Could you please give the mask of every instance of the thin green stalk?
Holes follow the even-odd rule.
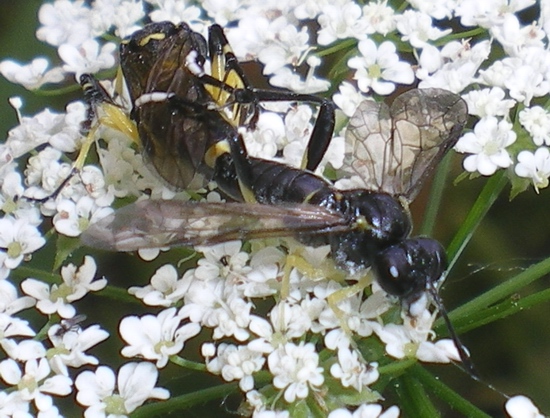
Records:
[[[426,392],[425,387],[416,379],[409,374],[405,374],[396,380],[395,389],[399,398],[399,405],[405,416],[411,417],[434,418],[440,418],[441,416],[437,409],[433,404]]]
[[[199,363],[187,360],[179,356],[175,355],[169,357],[171,362],[180,366],[188,369],[203,372],[207,372],[206,365],[202,363]]]
[[[415,365],[411,370],[416,380],[421,383],[423,387],[446,403],[455,410],[470,418],[492,418],[474,405],[455,392],[436,377],[419,365]],[[418,416],[425,416],[423,415],[415,415]]]
[[[162,417],[171,412],[187,410],[196,405],[205,403],[215,399],[222,399],[226,396],[236,391],[238,384],[236,383],[230,383],[200,390],[183,395],[171,398],[166,401],[145,405],[130,415],[133,418],[150,418],[160,416]]]
[[[423,218],[422,224],[419,231],[420,235],[432,236],[434,227],[441,203],[444,191],[446,187],[446,181],[448,177],[451,159],[451,154],[448,154],[440,163],[433,178],[429,199]]]
[[[403,373],[407,369],[411,367],[417,363],[417,359],[409,359],[401,361],[393,361],[385,365],[379,367],[378,370],[381,375],[389,374],[390,375],[395,375]]]
[[[452,321],[459,321],[473,314],[484,310],[491,305],[508,297],[534,281],[550,273],[550,258],[547,258],[501,284],[491,289],[479,296],[450,312],[449,316]]]
[[[542,303],[550,301],[550,288],[535,294],[520,298],[521,299],[507,299],[501,303],[492,307],[471,315],[463,320],[454,321],[455,329],[462,333],[482,326],[487,324],[507,317],[520,311],[525,310]],[[442,335],[445,335],[445,328],[442,328]],[[438,336],[440,331],[436,329]]]
[[[487,182],[457,233],[454,237],[447,249],[449,261],[448,271],[450,271],[458,259],[464,249],[472,237],[475,231],[486,214],[499,195],[507,181],[504,170],[503,170],[490,177]]]

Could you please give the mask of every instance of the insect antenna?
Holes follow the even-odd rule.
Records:
[[[434,282],[430,281],[428,285],[428,290],[449,332],[450,336],[456,347],[459,354],[461,365],[461,369],[473,379],[478,382],[507,399],[511,397],[500,390],[493,385],[482,379],[475,367],[475,366],[467,349],[460,339],[450,319]]]

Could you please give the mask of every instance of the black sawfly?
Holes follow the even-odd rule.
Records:
[[[465,368],[474,378],[479,379],[468,354],[458,338],[447,316],[436,287],[447,266],[445,250],[437,241],[424,237],[410,237],[412,226],[408,207],[433,169],[458,139],[467,119],[467,106],[459,96],[443,89],[412,89],[395,98],[391,106],[368,100],[361,103],[346,129],[347,151],[342,174],[352,178],[359,188],[339,191],[328,181],[314,174],[329,143],[334,126],[334,106],[330,101],[314,96],[252,88],[231,51],[220,27],[211,26],[208,47],[205,39],[187,26],[163,22],[149,25],[121,44],[121,67],[133,105],[131,116],[137,127],[144,152],[155,169],[170,186],[178,190],[213,180],[232,202],[218,203],[147,200],[128,205],[90,227],[82,236],[84,245],[114,251],[131,251],[168,246],[209,245],[233,240],[292,236],[307,245],[330,245],[333,259],[342,268],[353,271],[370,267],[382,289],[409,305],[427,291],[432,296],[448,327]],[[238,127],[254,128],[261,101],[306,101],[320,104],[320,112],[301,168],[249,156]],[[202,69],[207,59],[212,67],[209,75]]]

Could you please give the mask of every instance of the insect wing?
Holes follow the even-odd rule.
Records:
[[[151,23],[123,41],[120,46],[120,65],[133,103],[145,93],[150,93],[154,91],[167,92],[169,87],[174,84],[173,79],[178,69],[185,69],[185,58],[194,49],[200,57],[204,57],[206,53],[206,42],[201,35],[190,30],[187,25],[182,23],[177,26],[169,22]],[[182,85],[178,92],[186,94],[188,89]]]
[[[203,84],[187,67],[188,55],[194,54],[197,61],[204,62],[207,48],[205,39],[183,23],[177,26],[167,22],[150,24],[120,45],[121,66],[134,105],[132,116],[136,123],[141,141],[144,157],[162,179],[173,189],[180,190],[187,188],[197,189],[203,186],[212,176],[211,169],[204,163],[204,156],[209,148],[232,133],[227,131],[227,125],[221,116],[207,107],[213,101]]]
[[[325,234],[329,232],[340,232],[348,229],[345,220],[339,215],[319,206],[309,205],[278,206],[258,204],[191,202],[160,200],[146,200],[126,206],[91,226],[82,236],[82,242],[88,246],[113,251],[133,251],[141,249],[175,246],[210,245],[233,240],[291,236],[296,233],[315,234]]]
[[[360,182],[362,187],[372,190],[383,192],[413,200],[419,191],[424,180],[443,157],[447,150],[455,144],[467,119],[467,105],[458,95],[442,89],[413,89],[397,97],[389,108],[386,104],[372,101],[363,101],[351,119],[346,134],[346,154],[343,171]]]

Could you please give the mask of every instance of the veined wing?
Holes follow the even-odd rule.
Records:
[[[409,201],[415,198],[424,180],[443,157],[447,150],[454,146],[467,119],[467,105],[458,95],[442,89],[432,88],[428,89],[413,89],[397,97],[389,108],[386,104],[372,101],[363,101],[351,119],[346,134],[346,154],[343,170],[345,174],[358,177],[365,188],[398,196],[405,196]]]
[[[240,203],[187,202],[168,200],[146,200],[129,205],[118,210],[111,215],[90,226],[81,237],[83,244],[92,247],[113,251],[133,251],[141,249],[168,246],[180,246],[209,245],[233,240],[291,236],[298,233],[312,235],[346,231],[348,227],[344,219],[338,214],[329,211],[323,207],[305,204],[282,206]]]

